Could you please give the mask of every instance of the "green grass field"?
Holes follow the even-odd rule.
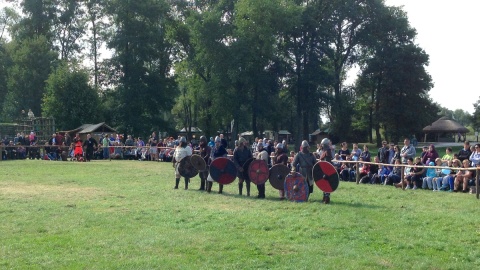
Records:
[[[480,266],[480,227],[478,211],[480,201],[470,194],[396,189],[390,186],[364,185],[341,182],[337,191],[332,194],[332,203],[328,205],[321,204],[322,194],[317,187],[307,203],[296,203],[278,200],[278,192],[267,183],[267,198],[263,200],[238,195],[236,182],[225,187],[224,194],[199,192],[199,176],[192,179],[189,190],[173,190],[174,178],[171,163],[128,161],[96,161],[88,163],[20,160],[16,161],[0,161],[0,269],[475,269]],[[257,194],[253,184],[252,196]]]

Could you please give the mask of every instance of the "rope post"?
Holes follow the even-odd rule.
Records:
[[[480,177],[479,175],[480,171],[480,170],[477,166],[476,173],[476,198],[479,199],[479,194],[480,192],[479,187],[479,183]]]
[[[400,176],[401,180],[401,186],[402,190],[405,190],[404,177],[404,171],[405,167],[402,167],[401,172],[401,178]]]
[[[359,162],[356,162],[356,184],[359,184],[360,178],[360,173]]]

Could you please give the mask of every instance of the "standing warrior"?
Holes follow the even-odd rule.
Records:
[[[266,162],[266,163],[268,167],[269,161],[269,155],[267,151],[264,147],[263,141],[261,140],[260,139],[257,145],[257,151],[256,156],[255,156],[257,160],[262,160]],[[257,184],[258,195],[257,197],[261,199],[265,198],[265,183],[263,184]]]
[[[243,164],[249,159],[253,158],[253,156],[250,150],[246,146],[246,140],[242,137],[240,137],[238,141],[238,147],[236,147],[233,153],[233,161],[237,170],[237,176],[239,179],[238,187],[239,189],[239,195],[242,195],[243,185],[244,180],[246,182],[247,196],[250,196],[250,184],[251,184],[249,179],[244,179],[244,173]]]
[[[315,157],[309,150],[309,146],[308,141],[304,140],[301,145],[302,150],[301,151],[297,153],[292,164],[292,168],[296,168],[299,164],[300,169],[299,173],[300,172],[304,177],[308,183],[309,187],[309,193],[313,193],[313,186],[314,182],[313,177],[312,170],[317,161]],[[324,152],[326,151],[322,151],[322,153]]]
[[[181,137],[180,140],[179,145],[176,147],[173,159],[172,158],[173,166],[175,169],[175,173],[176,181],[174,189],[178,189],[178,187],[180,180],[181,175],[180,174],[178,170],[178,166],[179,166],[181,160],[186,157],[192,155],[192,148],[187,144],[186,139],[185,137]],[[185,189],[188,189],[189,178],[185,178]]]
[[[200,151],[200,156],[204,159],[206,166],[206,170],[198,172],[201,180],[201,186],[199,190],[205,190],[205,184],[207,180],[209,168],[209,164],[211,152],[211,148],[208,144],[207,140],[205,136],[201,136],[200,139],[200,145],[199,143]]]
[[[222,144],[222,140],[218,135],[215,139],[215,146],[212,148],[210,156],[210,162],[211,162],[217,158],[222,157],[227,157],[227,152],[225,148]],[[211,192],[212,187],[213,183],[213,177],[212,179],[210,175],[209,176],[207,180],[207,192]],[[219,193],[220,195],[223,191],[223,184],[219,184]]]
[[[275,156],[272,162],[274,166],[275,165],[278,164],[282,164],[286,166],[288,166],[288,157],[285,150],[284,149],[285,146],[281,143],[279,143],[276,145],[275,152]],[[285,199],[285,191],[283,190],[279,190],[279,195],[281,200]]]
[[[332,149],[331,142],[329,139],[325,138],[326,139],[323,139],[321,143],[324,150],[320,158],[321,161],[326,161],[332,164],[332,160],[334,155]],[[330,202],[330,193],[328,192],[323,192],[323,198],[322,202],[326,204],[329,204]]]

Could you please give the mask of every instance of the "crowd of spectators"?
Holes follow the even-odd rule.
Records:
[[[471,145],[468,141],[464,141],[464,147],[456,154],[453,153],[451,148],[447,147],[444,155],[441,157],[432,143],[432,145],[423,147],[420,156],[416,156],[416,150],[410,143],[410,139],[405,139],[403,147],[384,141],[378,151],[373,163],[370,163],[370,153],[365,145],[362,152],[358,154],[358,144],[352,144],[354,150],[350,151],[346,142],[341,144],[341,148],[336,154],[332,163],[336,168],[339,173],[340,177],[343,181],[356,181],[357,177],[357,165],[358,167],[358,173],[359,183],[391,185],[398,187],[405,187],[405,189],[421,189],[437,191],[462,192],[472,192],[475,183],[476,169],[480,167],[480,144]],[[402,184],[401,178],[402,170],[404,176]]]
[[[346,142],[341,143],[338,151],[333,148],[335,156],[332,162],[343,181],[356,181],[358,168],[360,183],[391,185],[398,187],[404,186],[408,189],[429,189],[435,191],[455,191],[468,192],[474,182],[476,171],[474,167],[480,166],[480,144],[471,145],[467,140],[462,148],[457,154],[453,153],[451,148],[447,147],[444,155],[440,156],[433,144],[424,147],[420,155],[416,157],[416,150],[407,137],[402,147],[391,143],[383,142],[372,162],[372,157],[367,146],[363,145],[363,152],[355,142],[350,150]],[[178,138],[169,137],[161,139],[154,131],[145,141],[142,137],[133,138],[130,134],[126,138],[118,134],[102,134],[97,140],[89,135],[87,140],[80,145],[87,155],[86,159],[121,159],[145,161],[163,161],[168,162],[172,160],[175,147],[179,144]],[[49,140],[40,144],[34,131],[28,134],[19,133],[12,139],[3,138],[0,147],[2,160],[21,159],[74,160],[75,145],[80,140],[78,136],[72,139],[68,133],[64,135],[55,132]],[[254,155],[258,144],[262,143],[270,156],[274,155],[276,145],[279,141],[274,140],[255,138],[250,148]],[[198,144],[194,138],[190,143],[193,150],[198,150]],[[319,143],[315,156],[320,157],[323,150]],[[290,164],[296,152],[291,150],[289,158]],[[404,181],[402,186],[401,177],[402,169],[404,176]],[[227,144],[226,140],[221,135],[223,144]],[[214,144],[212,136],[208,144]],[[458,168],[470,168],[470,170],[459,170]],[[424,166],[437,166],[430,169]]]

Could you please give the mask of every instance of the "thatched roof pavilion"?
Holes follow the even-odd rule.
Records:
[[[465,136],[469,131],[468,129],[454,120],[453,120],[448,117],[444,116],[434,122],[430,125],[423,128],[423,132],[425,133],[425,142],[426,140],[427,134],[435,134],[437,141],[442,140],[442,138],[448,138],[449,135],[454,140],[456,134],[460,134],[465,137]]]

